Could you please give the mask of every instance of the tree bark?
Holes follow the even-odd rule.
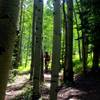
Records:
[[[35,34],[36,20],[36,11],[35,7],[36,9],[37,0],[34,0],[33,9],[33,15],[32,28],[32,44],[31,49],[32,47],[31,56],[31,62],[30,75],[30,80],[32,80],[34,67],[34,47],[35,43],[34,45],[35,39]]]
[[[41,68],[41,57],[42,43],[42,28],[43,14],[43,0],[37,0],[36,3],[37,1],[36,5],[36,9],[35,7],[36,13],[36,20],[35,18],[36,22],[35,35],[35,40],[34,47],[35,45],[34,52],[34,69],[33,84],[33,95],[32,99],[34,100],[38,100],[40,97],[40,82]]]
[[[6,87],[7,83],[8,76],[10,65],[11,67],[11,60],[13,48],[16,35],[16,25],[17,21],[19,4],[19,0],[0,0],[0,100],[4,100]]]
[[[19,49],[20,44],[19,40],[20,41],[19,35],[19,31],[18,29],[17,34],[14,47],[13,54],[13,59],[12,64],[13,62],[13,68],[16,69],[18,68],[20,61],[20,56],[19,52],[20,48]]]
[[[23,6],[24,0],[20,0],[20,7],[19,20],[19,33],[20,31],[19,38],[19,62],[20,60],[19,64],[21,67],[22,63],[22,41],[23,37],[22,39],[23,33],[23,25],[24,27],[23,22],[24,20],[23,15]]]
[[[50,100],[57,100],[57,94],[58,82],[58,78],[59,74],[58,76],[60,65],[60,55],[61,41],[61,22],[60,7],[60,0],[55,0],[53,1],[54,3],[54,26],[53,41],[53,46],[52,61],[52,66],[51,70],[52,68],[51,77],[51,81],[50,96]]]
[[[82,56],[83,70],[84,74],[86,75],[87,61],[88,56],[87,52],[88,54],[87,50],[88,51],[87,38],[86,34],[87,32],[86,33],[85,23],[83,23],[87,20],[85,19],[84,18],[84,14],[83,16],[84,8],[84,3],[83,5],[84,1],[85,0],[81,0],[80,3],[81,8],[80,6],[81,10],[80,15],[82,30]]]
[[[65,84],[68,82],[73,82],[73,65],[72,58],[73,44],[73,0],[67,0],[67,20],[68,20],[67,24],[67,28],[66,43],[66,48],[65,55],[66,53],[65,58],[65,75],[64,80]]]

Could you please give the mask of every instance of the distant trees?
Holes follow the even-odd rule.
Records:
[[[20,4],[19,17],[19,65],[22,65],[22,41],[23,27],[23,20],[24,22],[23,13],[23,8],[24,0],[20,0]]]
[[[71,81],[73,80],[73,66],[72,62],[73,58],[72,59],[73,53],[72,54],[73,48],[73,30],[73,21],[75,20],[75,25],[76,27],[74,29],[76,28],[77,30],[77,34],[78,38],[76,39],[78,42],[79,53],[80,63],[82,63],[83,68],[83,73],[86,74],[88,69],[88,61],[90,58],[89,54],[91,53],[91,56],[93,53],[93,61],[91,61],[93,64],[92,70],[94,73],[96,69],[97,70],[99,66],[99,51],[98,47],[100,44],[99,42],[98,42],[100,38],[99,39],[100,35],[98,33],[99,26],[99,22],[100,18],[98,18],[98,14],[100,13],[98,9],[99,9],[98,2],[99,2],[98,0],[94,1],[88,0],[90,1],[84,0],[75,0],[74,6],[73,4],[73,0],[63,0],[63,5],[64,21],[66,37],[65,44],[65,58],[64,75],[64,82]],[[67,6],[65,6],[65,4],[67,1]],[[75,19],[73,19],[73,14],[74,12],[74,17]],[[72,7],[75,6],[75,8]],[[67,13],[66,11],[67,8]],[[75,31],[74,33],[76,34]],[[82,54],[82,58],[81,56]]]
[[[18,23],[19,37],[19,59],[20,63],[19,61],[19,66],[24,68],[25,65],[26,67],[29,66],[31,57],[31,45],[32,41],[31,40],[32,35],[31,32],[32,34],[32,29],[29,27],[32,27],[32,0],[27,0],[29,1],[25,0],[20,0],[20,4],[19,19]]]
[[[95,0],[90,1],[92,0],[86,1],[88,0],[80,0],[80,6],[81,12],[78,14],[80,14],[81,24],[82,35],[82,39],[83,43],[82,41],[83,49],[82,47],[83,53],[83,62],[84,72],[86,73],[87,62],[88,58],[88,54],[90,53],[92,54],[93,52],[93,59],[92,64],[93,62],[92,72],[94,72],[98,69],[99,63],[99,52],[100,50],[98,48],[100,45],[100,43],[98,42],[100,39],[100,35],[98,34],[98,30],[100,26],[99,23],[100,18],[98,18],[98,15],[100,12],[98,4],[100,2],[97,0],[93,1]],[[91,48],[90,46],[91,44]]]
[[[15,32],[17,31],[16,26],[18,16],[19,0],[13,1],[15,0],[9,0],[3,1],[5,0],[0,0],[0,100],[4,100],[6,87],[7,83],[8,76],[10,65],[11,67],[11,60],[13,48],[15,39],[17,33]]]

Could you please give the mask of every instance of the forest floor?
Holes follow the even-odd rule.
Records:
[[[75,79],[74,84],[70,86],[60,85],[58,88],[59,92],[58,90],[58,96],[57,100],[100,100],[100,77],[97,76],[99,75],[94,76],[90,74],[85,77],[82,75],[78,75],[78,76],[76,75]],[[41,94],[43,94],[43,100],[50,100],[48,99],[49,97],[49,88],[47,88],[51,86],[49,84],[46,89],[46,85],[45,84],[44,88],[46,91],[46,92]],[[50,75],[47,76],[46,74],[45,77],[46,81],[50,80]],[[60,77],[62,77],[61,74]]]
[[[7,87],[5,100],[15,100],[15,98],[25,93],[26,89],[26,87],[30,86],[29,77],[29,75],[25,74],[26,75],[22,74],[24,75],[17,75],[15,79],[12,83],[8,83]]]
[[[57,100],[100,100],[100,79],[99,77],[95,77],[89,76],[90,77],[77,76],[75,79],[75,81],[73,85],[68,87],[64,85],[61,85],[61,83],[59,83],[59,88],[58,86],[59,93],[58,91],[58,96]],[[25,93],[26,89],[27,88],[31,87],[31,82],[29,80],[29,75],[25,74],[21,75],[17,75],[15,81],[12,83],[8,84],[6,92],[6,96],[5,100],[31,100],[29,99],[15,99],[16,97],[21,96]],[[48,99],[49,97],[50,83],[51,77],[50,73],[48,74],[44,74],[44,82],[42,86],[42,99],[39,100],[50,100]],[[62,76],[61,74],[59,80],[61,80]],[[23,98],[22,96],[21,98]]]

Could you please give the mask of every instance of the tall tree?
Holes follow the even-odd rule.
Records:
[[[19,38],[19,62],[20,60],[19,65],[22,65],[22,40],[23,28],[23,20],[24,22],[23,18],[24,20],[23,15],[23,6],[24,0],[20,0],[20,7],[19,20],[19,33],[20,31]]]
[[[12,52],[14,50],[12,50],[14,43],[16,35],[16,26],[18,14],[19,2],[19,0],[0,0],[0,100],[4,100],[5,93],[7,82],[9,70],[11,62]]]
[[[82,55],[83,69],[85,75],[86,73],[87,59],[88,54],[86,53],[88,53],[87,50],[88,47],[87,42],[87,35],[86,37],[87,34],[86,25],[85,21],[86,23],[86,18],[84,14],[85,14],[86,10],[84,10],[84,0],[80,0],[80,6],[81,10],[80,15],[81,22],[82,32]]]
[[[36,0],[36,7],[35,5],[36,9],[35,7],[36,13],[36,20],[35,18],[36,22],[35,25],[36,23],[35,32],[35,36],[34,40],[35,38],[34,47],[35,45],[34,50],[34,69],[33,84],[33,98],[32,96],[33,100],[38,100],[38,99],[40,96],[40,81],[41,69],[40,71],[41,67],[41,60],[42,62],[41,57],[42,53],[41,55],[42,47],[42,28],[43,14],[43,0]]]
[[[99,49],[100,45],[100,30],[99,32],[100,26],[100,17],[99,19],[100,11],[100,6],[99,5],[100,1],[98,0],[94,0],[96,1],[92,0],[91,3],[92,13],[94,18],[93,19],[93,24],[94,22],[93,26],[94,25],[92,29],[93,35],[93,60],[92,71],[97,72],[97,71],[99,67],[100,51],[100,47]]]
[[[67,17],[66,12],[65,8],[66,10],[65,4],[66,4],[65,0],[63,0],[63,10],[64,22],[65,35],[65,40],[67,39],[67,35],[66,37],[67,33]],[[66,73],[65,75],[66,71],[65,68],[65,63],[64,66],[64,75],[63,73],[64,80],[66,80],[65,77]],[[65,52],[65,57],[64,61],[66,61],[66,53],[68,52]],[[65,50],[67,48],[65,44]],[[65,41],[65,42],[66,42],[67,41]]]
[[[57,94],[58,80],[58,76],[60,65],[60,55],[61,41],[61,22],[60,7],[60,0],[53,0],[54,6],[54,25],[53,40],[53,46],[52,61],[52,68],[51,79],[51,83],[50,96],[50,100],[57,100]]]
[[[32,48],[31,59],[31,63],[30,76],[30,80],[32,80],[34,67],[34,46],[35,38],[35,34],[36,20],[36,8],[35,10],[37,3],[37,2],[38,1],[34,0],[33,9],[33,15],[32,28]]]
[[[75,19],[77,31],[78,40],[77,38],[78,42],[78,48],[79,56],[80,62],[82,60],[81,53],[81,48],[80,37],[79,26],[77,16],[75,9],[74,7],[74,12],[73,10]]]
[[[72,82],[73,82],[73,65],[72,58],[73,44],[73,0],[67,0],[67,27],[66,42],[66,46],[65,50],[66,48],[65,55],[66,53],[65,58],[65,69],[64,82],[67,83],[67,81]]]
[[[31,33],[30,35],[31,31],[30,33],[31,29],[29,29],[29,34],[27,44],[26,54],[25,61],[25,67],[27,67],[29,56],[30,48],[29,50],[30,46],[30,41]],[[31,25],[30,26],[31,28]]]

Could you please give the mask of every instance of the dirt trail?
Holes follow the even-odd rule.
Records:
[[[96,80],[86,79],[87,80],[84,79],[82,80],[77,80],[74,85],[75,86],[70,87],[66,88],[68,87],[64,87],[59,91],[58,96],[58,100],[100,100],[100,81]]]
[[[73,86],[68,87],[63,85],[63,86],[60,87],[60,91],[58,92],[58,96],[57,100],[100,100],[100,81],[99,77],[97,78],[93,77],[89,77],[85,78],[87,77],[81,77],[80,75],[80,77],[76,79],[74,84],[73,85]],[[48,99],[49,97],[48,93],[49,93],[50,86],[49,82],[50,84],[50,77],[51,79],[50,74],[48,77],[46,74],[45,82],[46,82],[44,87],[42,95],[43,95],[43,100],[50,100]],[[49,84],[46,84],[47,83]]]
[[[20,75],[22,76],[19,75],[17,76],[16,77],[16,78],[14,82],[10,84],[8,84],[6,92],[6,95],[5,100],[13,100],[13,99],[17,97],[15,96],[18,96],[25,92],[23,88],[24,88],[27,83],[29,79],[29,76],[25,75]]]
[[[57,100],[100,100],[100,79],[98,78],[94,79],[96,78],[90,77],[86,78],[82,77],[80,77],[76,79],[74,85],[69,87],[62,85],[64,86],[59,87],[58,97]],[[15,100],[14,97],[15,99],[17,95],[18,96],[22,94],[24,92],[25,92],[23,88],[25,87],[29,79],[30,78],[26,76],[28,75],[20,75],[22,76],[17,76],[15,81],[13,82],[15,83],[9,84],[8,85],[6,93],[6,99],[4,100]],[[50,85],[51,75],[49,74],[44,74],[44,84],[42,86],[42,91],[41,89],[42,95],[42,99],[40,100],[49,100]],[[61,75],[60,78],[61,80]]]

